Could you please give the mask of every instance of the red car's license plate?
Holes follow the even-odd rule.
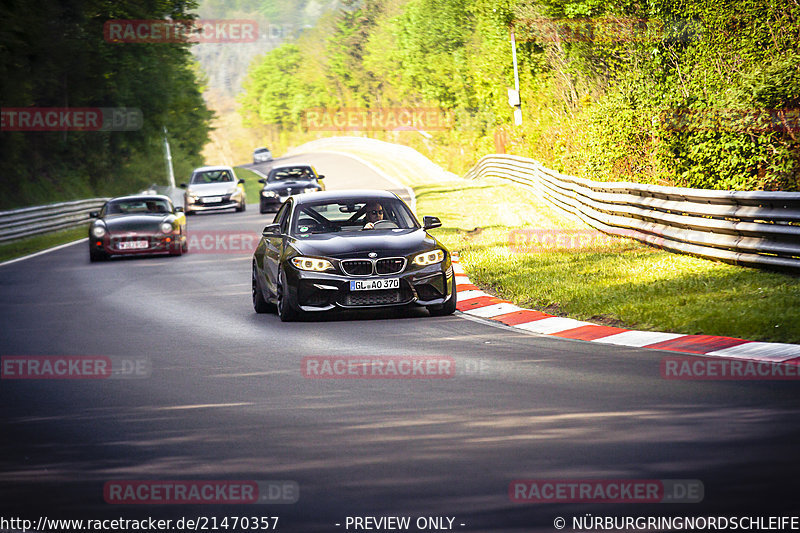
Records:
[[[144,249],[149,246],[149,242],[146,240],[136,240],[132,241],[122,241],[117,244],[118,249],[123,250],[140,249]]]

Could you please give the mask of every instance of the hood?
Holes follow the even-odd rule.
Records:
[[[312,235],[306,238],[300,237],[293,239],[292,245],[303,255],[329,257],[342,259],[347,258],[366,257],[369,252],[376,252],[378,257],[403,256],[432,249],[438,245],[437,241],[421,229],[389,230],[370,230],[345,234],[326,234]]]
[[[201,196],[222,196],[228,194],[231,190],[235,188],[236,184],[235,182],[227,182],[223,183],[193,184],[188,185],[187,192],[190,194]]]
[[[107,217],[102,220],[110,233],[119,232],[155,232],[160,231],[160,224],[166,221],[171,221],[175,218],[171,215],[157,214],[143,215],[120,215]]]
[[[319,186],[315,180],[278,180],[280,181],[269,182],[264,186],[262,190],[275,191],[279,191],[291,188],[292,189],[301,189],[314,187],[315,188]]]

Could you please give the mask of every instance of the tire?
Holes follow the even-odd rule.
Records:
[[[169,255],[174,256],[180,256],[183,254],[184,250],[183,244],[179,241],[177,241],[173,243],[169,252]]]
[[[296,308],[293,301],[291,299],[290,292],[284,288],[286,284],[285,275],[282,269],[279,272],[279,280],[277,290],[277,296],[278,300],[277,307],[278,315],[282,322],[290,322],[296,320],[300,317],[300,313]]]
[[[261,291],[258,287],[256,276],[256,268],[254,263],[252,269],[252,299],[255,312],[260,314],[268,312],[270,308],[269,304],[265,300]]]
[[[429,306],[427,309],[432,317],[451,315],[455,312],[457,305],[457,295],[455,279],[455,274],[450,281],[452,294],[451,299],[439,306]]]
[[[187,253],[188,251],[188,239],[184,237],[184,238],[182,242],[182,249],[183,253]]]
[[[100,262],[104,261],[108,259],[108,255],[106,253],[90,248],[89,253],[90,262]]]

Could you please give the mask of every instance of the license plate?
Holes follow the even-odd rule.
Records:
[[[206,197],[203,199],[204,203],[219,203],[223,200],[221,196],[214,196],[212,197]]]
[[[399,278],[391,278],[389,279],[376,279],[354,280],[350,280],[350,291],[369,290],[399,289],[400,282]]]
[[[149,247],[149,242],[146,240],[136,240],[132,241],[123,241],[118,243],[117,247],[122,250],[139,249],[143,249]]]

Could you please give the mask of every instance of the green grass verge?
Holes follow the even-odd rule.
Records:
[[[522,307],[593,322],[642,330],[727,336],[763,341],[800,343],[800,277],[740,267],[662,251],[628,239],[608,238],[585,239],[587,246],[577,248],[514,247],[508,237],[515,229],[532,228],[547,230],[551,238],[564,230],[587,229],[582,223],[565,219],[524,188],[494,180],[471,181],[415,186],[418,215],[439,215],[444,227],[431,231],[451,249],[460,252],[461,262],[473,283]]]
[[[87,237],[88,225],[84,225],[76,228],[40,235],[0,245],[0,262],[10,260],[50,248]]]
[[[248,204],[259,203],[260,199],[259,197],[261,189],[263,185],[257,181],[262,178],[260,175],[248,169],[241,167],[235,167],[235,172],[237,177],[245,180],[245,192]]]

